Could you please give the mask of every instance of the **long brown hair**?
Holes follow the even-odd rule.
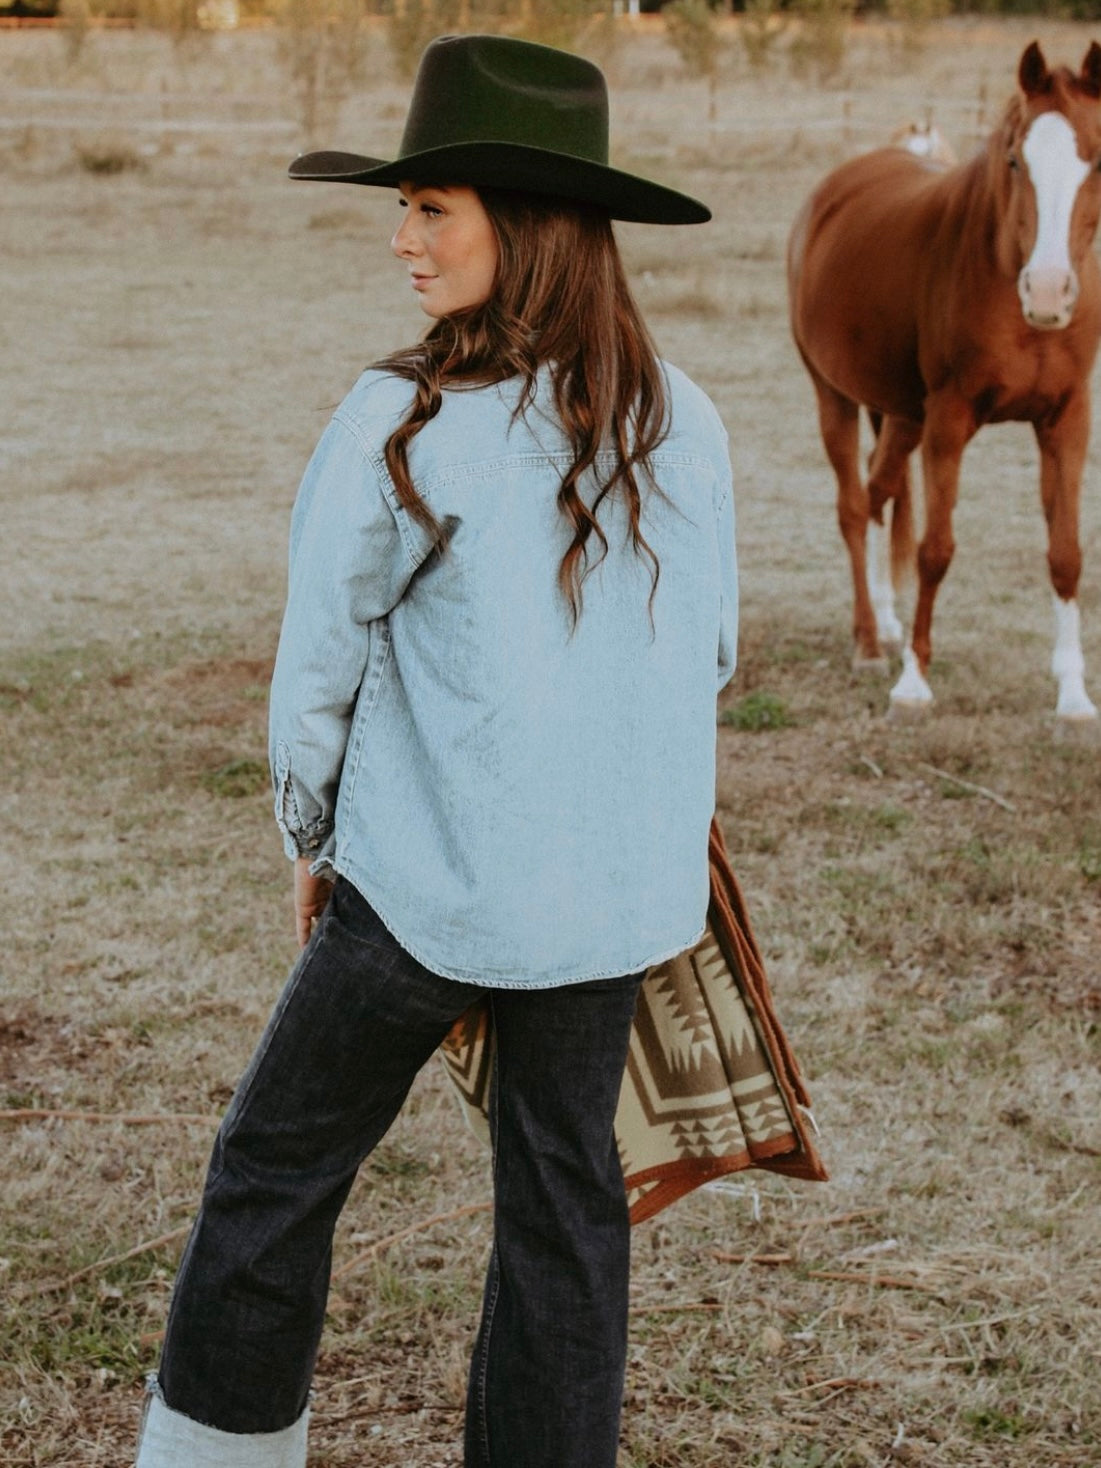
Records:
[[[400,502],[443,549],[445,532],[411,480],[407,455],[410,441],[439,412],[444,388],[487,384],[517,377],[523,382],[517,416],[534,401],[537,369],[549,364],[556,408],[574,456],[558,491],[558,506],[574,532],[557,575],[575,623],[581,612],[583,580],[608,554],[608,541],[597,516],[604,500],[619,496],[627,506],[633,550],[650,565],[652,605],[660,570],[658,559],[642,534],[640,478],[650,479],[650,457],[669,429],[667,395],[654,344],[631,295],[609,217],[599,209],[504,190],[477,190],[497,235],[498,261],[494,287],[486,303],[436,321],[420,342],[375,364],[415,383],[411,411],[385,444],[386,461]],[[612,473],[600,481],[590,507],[578,488],[603,448],[615,453]]]

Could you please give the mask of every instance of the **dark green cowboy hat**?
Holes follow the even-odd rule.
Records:
[[[421,59],[398,157],[393,163],[346,152],[326,151],[303,154],[289,166],[292,178],[388,186],[404,181],[517,190],[598,206],[618,220],[667,224],[705,223],[712,216],[705,205],[688,196],[608,165],[608,92],[602,72],[587,60],[556,49],[516,39],[485,35],[441,36],[428,45]]]

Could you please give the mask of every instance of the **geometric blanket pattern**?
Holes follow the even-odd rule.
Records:
[[[816,1181],[828,1177],[808,1127],[809,1100],[788,1041],[776,1018],[767,981],[740,890],[731,870],[716,822],[711,833],[711,902],[707,932],[694,948],[649,971],[641,987],[615,1125],[632,1223],[646,1219],[704,1182],[743,1169],[757,1166]],[[483,1000],[461,1017],[445,1041],[441,1053],[472,1127],[488,1141],[488,1101],[493,1069],[493,1042],[490,1010]]]

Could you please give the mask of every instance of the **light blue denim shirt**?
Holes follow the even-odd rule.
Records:
[[[737,613],[733,507],[726,433],[709,399],[680,372],[667,366],[672,430],[652,459],[659,493],[644,489],[642,533],[660,560],[660,580],[649,616],[650,570],[630,546],[627,513],[617,502],[599,509],[609,554],[584,582],[582,615],[574,628],[556,577],[571,534],[555,498],[571,458],[544,375],[534,406],[513,422],[518,383],[446,392],[440,413],[412,440],[409,465],[418,490],[449,533],[448,550],[437,555],[397,499],[382,449],[412,400],[410,383],[373,370],[364,374],[334,415],[306,470],[291,520],[289,593],[272,687],[270,734],[276,811],[289,855],[313,857],[315,870],[335,869],[359,889],[405,949],[438,974],[495,987],[543,987],[638,971],[691,946],[703,931],[708,901],[707,837],[714,806],[716,693],[734,671]]]

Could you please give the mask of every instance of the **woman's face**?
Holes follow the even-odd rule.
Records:
[[[473,308],[487,300],[494,285],[498,256],[496,237],[488,215],[475,189],[463,186],[423,186],[406,181],[399,186],[404,217],[390,244],[394,254],[408,265],[413,290],[417,293],[422,311],[435,319]]]

